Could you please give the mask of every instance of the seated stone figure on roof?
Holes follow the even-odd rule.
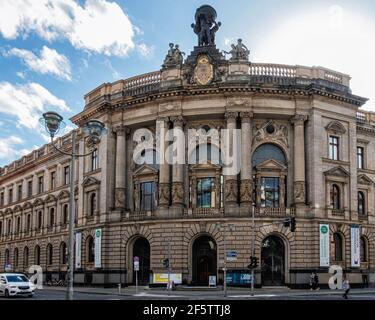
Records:
[[[163,67],[168,67],[181,65],[183,61],[183,55],[185,55],[185,53],[180,51],[179,46],[178,44],[174,45],[173,43],[170,43],[168,52],[164,61]]]
[[[249,61],[249,56],[250,52],[246,46],[242,43],[242,39],[238,39],[237,41],[237,45],[233,44],[231,45],[232,49],[230,52],[222,51],[226,54],[231,54],[230,62],[231,61]]]

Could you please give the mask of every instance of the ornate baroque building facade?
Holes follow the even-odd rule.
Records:
[[[13,271],[24,272],[32,265],[41,265],[46,279],[64,277],[66,272],[66,252],[68,237],[69,198],[74,195],[76,203],[76,234],[80,234],[81,239],[76,254],[75,283],[98,284],[134,283],[133,257],[140,257],[139,280],[141,284],[153,283],[152,274],[165,273],[162,261],[168,257],[172,273],[179,274],[185,284],[208,284],[208,276],[215,275],[220,283],[223,277],[224,242],[227,249],[235,252],[236,258],[226,262],[229,274],[246,274],[251,254],[252,228],[252,202],[255,206],[255,254],[261,262],[255,272],[257,285],[284,285],[299,287],[308,285],[311,271],[319,271],[321,284],[328,283],[328,267],[321,265],[320,225],[325,224],[329,227],[329,265],[341,265],[354,285],[375,281],[375,159],[375,114],[359,110],[367,100],[351,93],[348,75],[323,68],[253,63],[248,62],[248,51],[241,41],[232,46],[229,59],[215,47],[214,36],[220,25],[205,7],[200,9],[194,29],[200,42],[185,59],[177,46],[172,44],[161,70],[129,79],[103,84],[86,95],[84,110],[70,119],[78,126],[78,151],[86,153],[85,138],[79,127],[90,119],[97,119],[106,124],[107,134],[102,137],[98,150],[89,157],[77,159],[75,195],[69,194],[69,158],[61,155],[49,144],[0,169],[0,273],[6,266]],[[185,151],[186,164],[149,163],[136,164],[134,134],[141,128],[149,129],[154,141],[147,153],[151,159],[161,158],[155,144],[162,139],[157,122],[168,129],[181,129],[187,138],[191,129],[196,129],[207,135],[209,153],[202,162],[198,146],[191,146],[186,138]],[[213,159],[220,147],[211,136],[212,129],[241,129],[241,169],[237,175],[224,175],[222,162]],[[359,225],[360,263],[353,267],[351,228]],[[68,151],[71,147],[71,133],[55,140],[58,146]],[[290,217],[296,218],[296,231],[292,231],[281,222]],[[96,248],[95,232],[101,228],[101,249]]]

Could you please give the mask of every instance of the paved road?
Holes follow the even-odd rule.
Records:
[[[132,290],[126,290],[120,295],[114,293],[114,290],[106,292],[102,289],[96,290],[91,288],[86,292],[75,292],[74,299],[77,300],[209,300],[211,299],[222,300],[226,299],[231,300],[315,300],[343,300],[342,296],[337,292],[331,292],[327,291],[323,292],[294,291],[278,292],[264,292],[256,293],[255,297],[251,297],[249,293],[245,291],[228,291],[227,297],[224,297],[222,291],[209,291],[205,292],[189,291],[175,291],[171,292],[170,297],[164,290],[145,290],[137,294]],[[65,291],[61,288],[56,289],[46,288],[38,291],[33,298],[16,297],[10,299],[25,300],[65,300]],[[350,300],[375,300],[375,291],[368,292],[359,290],[351,293]],[[0,296],[0,301],[6,299]],[[86,290],[84,289],[76,289],[79,290]]]

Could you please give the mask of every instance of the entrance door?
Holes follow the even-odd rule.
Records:
[[[262,281],[262,285],[267,286],[279,286],[284,285],[285,281],[285,250],[283,241],[279,237],[275,236],[269,236],[263,240],[262,244],[261,263]]]
[[[207,236],[201,236],[194,241],[193,248],[193,284],[198,285],[207,286],[209,282],[209,276],[213,275],[217,276],[217,252],[216,243],[211,237]]]
[[[139,238],[134,242],[133,251],[133,257],[132,264],[134,261],[134,257],[139,257],[138,285],[146,285],[149,283],[150,267],[150,246],[148,241],[144,238]],[[133,283],[135,284],[136,277],[136,273],[134,270],[133,272]]]

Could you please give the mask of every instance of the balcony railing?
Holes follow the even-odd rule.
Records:
[[[255,215],[258,217],[279,217],[289,215],[295,215],[295,208],[277,207],[256,207],[255,211]]]

